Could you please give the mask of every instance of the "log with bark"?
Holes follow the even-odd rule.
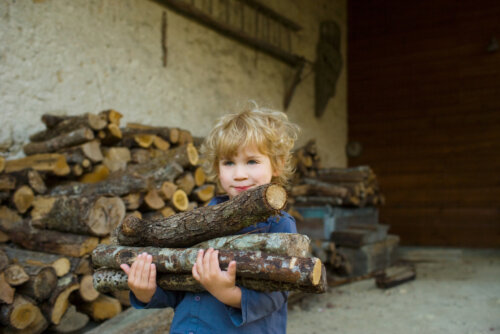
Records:
[[[34,311],[35,315],[33,320],[28,326],[21,330],[10,327],[10,326],[3,329],[3,334],[39,334],[44,332],[48,327],[50,323],[47,320],[43,315],[40,309],[37,306]]]
[[[276,281],[243,277],[237,277],[236,284],[243,287],[257,291],[265,292],[276,291],[300,291],[310,293],[325,293],[328,287],[327,282],[326,268],[322,265],[320,280],[318,284],[314,285]],[[114,291],[128,290],[127,275],[121,270],[116,269],[100,268],[95,271],[94,276],[94,285],[99,292],[108,293]],[[166,290],[175,291],[181,291],[198,292],[205,291],[203,287],[189,274],[169,274],[159,273],[157,277],[157,285]]]
[[[28,276],[29,277],[28,281],[16,289],[16,293],[20,293],[29,297],[39,302],[44,300],[48,298],[56,286],[57,284],[57,276],[54,269],[49,266],[45,266],[24,264],[23,268]]]
[[[38,308],[30,299],[25,297],[20,294],[16,294],[14,301],[10,304],[0,306],[0,323],[6,326],[10,326],[16,329],[24,329],[34,322],[36,316],[36,312]]]
[[[225,270],[231,261],[236,261],[237,265],[236,274],[240,277],[286,282],[308,286],[315,286],[320,283],[322,263],[318,258],[306,258],[291,256],[274,255],[257,251],[223,250],[219,250],[219,261],[221,268]],[[103,267],[119,269],[121,264],[125,263],[131,265],[139,254],[145,252],[152,255],[158,272],[162,273],[191,273],[192,268],[196,261],[199,249],[195,248],[177,249],[146,247],[133,247],[100,245],[92,252],[92,262],[95,267]]]
[[[271,216],[276,215],[286,204],[286,192],[284,188],[275,184],[267,184],[246,191],[230,200],[215,206],[203,207],[166,218],[147,221],[130,216],[126,217],[116,230],[117,239],[121,245],[146,245],[158,247],[188,247],[200,242],[222,236],[233,234],[245,227],[264,221]]]
[[[73,274],[69,274],[59,279],[56,286],[49,298],[42,306],[42,312],[46,315],[50,322],[56,325],[60,322],[69,305],[68,298],[72,291],[77,290],[79,287],[77,276]]]
[[[27,185],[23,185],[16,190],[13,195],[12,200],[18,212],[22,214],[26,212],[32,205],[34,200],[34,193],[32,189],[28,186]]]
[[[70,305],[62,317],[58,325],[53,325],[50,330],[57,333],[72,333],[82,329],[86,326],[89,321],[89,317],[85,314],[77,311],[76,307],[74,305]]]
[[[29,220],[21,220],[11,225],[9,229],[3,231],[9,234],[11,241],[27,249],[76,257],[80,257],[91,252],[97,246],[99,239],[95,237],[62,232],[50,230],[42,230],[34,228]],[[2,225],[0,228],[4,228]]]
[[[82,165],[85,160],[95,163],[101,162],[104,158],[101,150],[100,143],[98,140],[93,140],[83,144],[62,149],[58,153],[62,154],[66,157],[66,161],[71,164],[78,164]],[[87,167],[86,165],[82,167]]]
[[[81,310],[88,315],[95,321],[101,321],[112,318],[118,314],[122,311],[122,307],[120,303],[116,298],[109,296],[101,294],[97,299],[91,302],[83,304],[80,307]]]
[[[62,134],[56,137],[54,137],[45,141],[37,142],[32,142],[24,145],[23,150],[26,155],[31,155],[36,154],[56,152],[57,151],[64,148],[84,143],[94,139],[94,134],[90,128],[84,127],[85,128],[80,128],[71,132]]]
[[[5,173],[17,172],[26,169],[31,169],[43,172],[48,172],[58,176],[64,176],[70,174],[70,168],[67,163],[64,155],[56,153],[49,153],[47,154],[37,154],[22,158],[14,160],[7,160],[5,163]]]
[[[46,114],[42,116],[42,122],[46,123],[47,129],[34,134],[29,137],[32,142],[39,142],[46,141],[67,133],[73,132],[82,128],[87,128],[98,131],[103,129],[108,125],[108,121],[105,117],[91,113],[75,116],[61,116]]]
[[[0,247],[0,252],[4,252],[11,262],[17,263],[21,265],[27,264],[34,265],[44,266],[48,266],[52,267],[55,271],[57,276],[60,277],[66,275],[70,270],[70,262],[69,258],[61,255],[51,254],[38,251],[35,252],[20,248],[16,248],[2,245]]]
[[[56,196],[52,197],[37,197],[34,203],[34,207],[31,213],[33,227],[44,229],[48,229],[79,234],[85,234],[97,236],[106,236],[121,222],[125,215],[126,210],[123,201],[118,197],[106,197],[102,196],[92,197],[70,196]]]
[[[127,126],[124,128],[122,128],[122,132],[127,135],[130,134],[152,134],[158,136],[163,139],[173,144],[178,143],[179,139],[180,132],[178,128],[160,127],[151,126],[135,123],[127,123]]]
[[[5,274],[5,278],[7,282],[10,285],[14,287],[20,286],[29,280],[29,276],[21,265],[14,263],[7,266],[7,268],[2,272]]]
[[[5,276],[4,272],[0,271],[0,304],[10,304],[14,301],[15,288],[11,287],[10,285],[5,278]]]

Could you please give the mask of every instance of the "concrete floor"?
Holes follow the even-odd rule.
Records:
[[[427,333],[452,334],[462,333],[467,334],[500,333],[500,250],[484,250],[399,247],[400,258],[416,263],[417,280],[386,290],[377,289],[373,279],[353,283],[330,289],[326,294],[309,296],[289,312],[288,334],[321,333],[363,334],[372,333],[395,334]]]

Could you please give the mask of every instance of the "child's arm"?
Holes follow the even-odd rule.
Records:
[[[235,285],[236,277],[236,261],[231,261],[226,272],[220,269],[218,258],[218,251],[211,248],[205,252],[202,250],[199,251],[196,263],[191,270],[194,278],[203,285],[204,288],[220,301],[226,305],[236,308],[241,308],[242,293],[240,288]]]

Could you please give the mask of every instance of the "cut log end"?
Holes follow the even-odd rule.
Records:
[[[312,271],[312,277],[311,277],[313,285],[317,285],[320,283],[322,276],[322,266],[323,268],[322,262],[318,259],[314,259],[316,260]]]
[[[33,303],[26,299],[21,296],[17,296],[13,303],[10,307],[12,310],[9,317],[8,321],[11,326],[17,329],[24,329],[28,327],[35,319],[36,315],[39,310]]]
[[[137,218],[137,217],[132,215],[128,215],[124,220],[121,227],[122,233],[127,236],[132,236],[136,235],[136,231],[137,231],[141,224],[141,219]]]
[[[94,288],[93,283],[93,276],[91,275],[85,275],[81,278],[80,282],[79,293],[83,300],[89,302],[93,301],[99,297],[99,292]]]
[[[286,203],[287,197],[286,190],[282,187],[278,185],[272,184],[267,188],[265,196],[266,199],[269,204],[273,209],[280,210],[284,208]]]
[[[190,163],[192,166],[196,166],[198,164],[199,158],[198,152],[196,148],[192,143],[188,143],[187,146],[187,151],[188,159]]]
[[[189,205],[189,201],[187,195],[183,190],[179,189],[178,188],[173,195],[172,199],[172,203],[175,208],[180,211],[185,211],[188,209]]]
[[[94,235],[101,236],[107,235],[121,222],[125,215],[126,209],[122,200],[118,197],[101,197],[96,202],[90,213],[90,223],[89,227]]]
[[[31,207],[34,200],[34,193],[32,189],[30,187],[25,185],[17,189],[13,196],[13,201],[17,209],[20,213],[24,213]]]

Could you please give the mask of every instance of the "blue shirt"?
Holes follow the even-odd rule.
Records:
[[[170,331],[171,334],[185,333],[190,334],[221,333],[221,334],[240,333],[254,334],[259,333],[279,334],[286,333],[287,313],[287,303],[288,293],[280,291],[267,293],[254,291],[240,286],[242,294],[241,301],[241,310],[224,304],[207,292],[193,293],[189,292],[167,291],[158,287],[150,302],[146,304],[139,301],[131,291],[130,300],[134,308],[151,308],[174,307],[175,313]],[[272,217],[263,222],[240,230],[237,234],[248,233],[297,233],[295,221],[288,213],[282,211],[279,217]],[[227,195],[213,198],[209,205],[214,205],[228,200]]]

